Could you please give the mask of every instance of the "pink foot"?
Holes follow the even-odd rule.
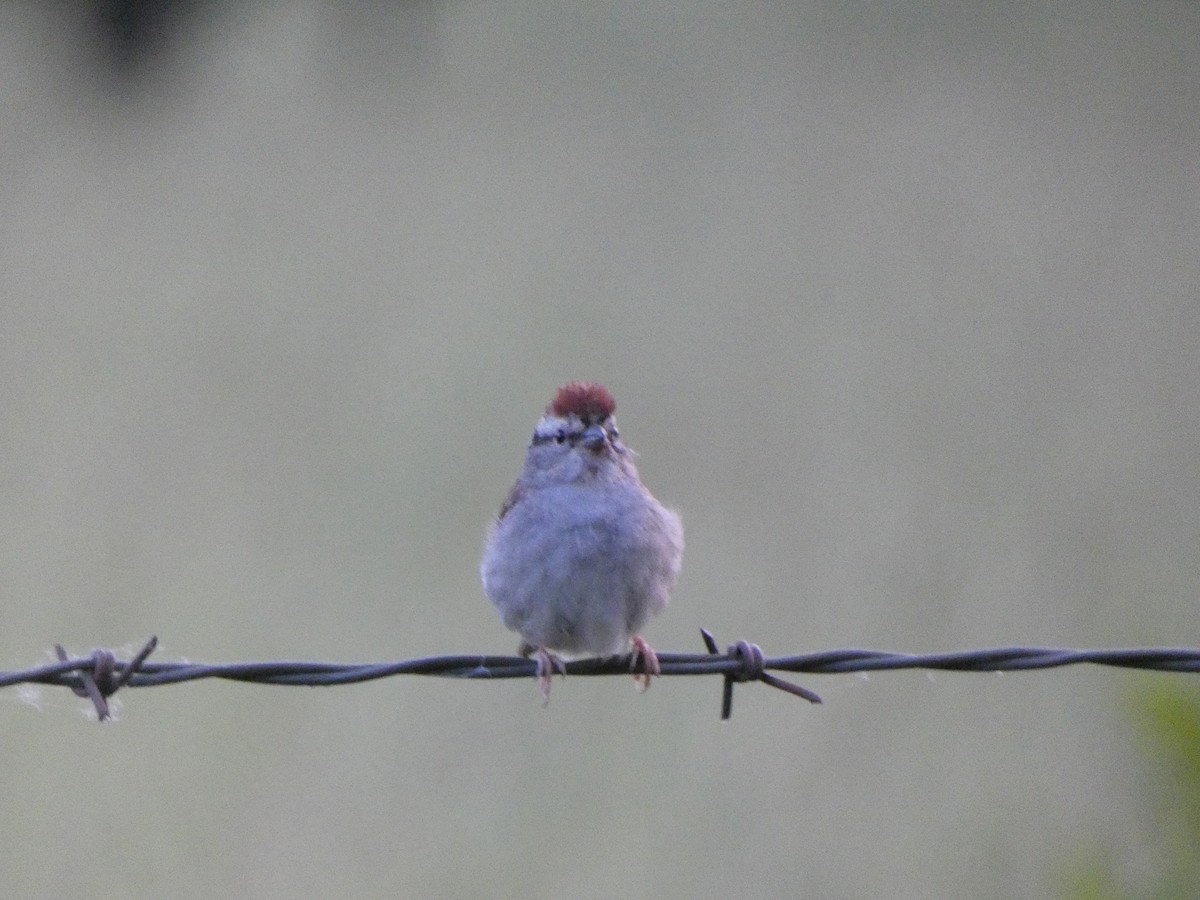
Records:
[[[634,635],[631,640],[633,647],[633,651],[631,659],[631,670],[634,674],[635,689],[640,693],[644,692],[649,688],[652,676],[661,676],[661,667],[656,653],[640,635]]]
[[[565,678],[566,670],[564,659],[550,652],[545,647],[529,648],[535,651],[538,683],[543,699],[543,707],[547,706],[549,702],[552,676],[556,671]]]

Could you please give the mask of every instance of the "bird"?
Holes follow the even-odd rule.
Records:
[[[538,682],[545,706],[549,700],[552,674],[566,672],[562,654],[605,656],[631,651],[631,670],[640,693],[662,670],[656,653],[639,633],[647,621],[666,607],[680,572],[684,544],[682,521],[677,513],[663,506],[644,485],[632,460],[634,453],[621,442],[614,415],[617,404],[609,390],[597,382],[573,381],[559,387],[535,427],[519,475],[487,532],[480,570],[484,592],[507,628],[520,634],[519,654],[536,657]]]

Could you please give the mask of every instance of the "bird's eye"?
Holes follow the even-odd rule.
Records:
[[[566,433],[564,429],[559,429],[555,436],[556,443],[563,444],[566,440]]]

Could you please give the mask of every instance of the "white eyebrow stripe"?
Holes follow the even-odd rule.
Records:
[[[549,439],[555,437],[560,430],[570,433],[572,429],[571,423],[568,419],[549,416],[544,416],[537,424],[534,431],[534,438]]]

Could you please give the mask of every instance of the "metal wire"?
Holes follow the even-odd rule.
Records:
[[[0,688],[25,683],[63,686],[92,701],[102,722],[110,717],[106,699],[122,687],[143,688],[212,678],[269,685],[326,686],[357,683],[406,674],[472,679],[500,679],[537,677],[537,663],[522,657],[483,655],[455,655],[366,664],[279,661],[218,664],[147,661],[158,640],[153,636],[129,662],[118,661],[110,650],[96,650],[87,656],[71,658],[61,646],[55,646],[60,662],[14,672],[0,672]],[[771,671],[824,674],[910,669],[983,672],[1022,671],[1088,663],[1109,666],[1171,672],[1200,672],[1200,649],[1172,648],[1089,650],[1014,647],[924,655],[905,654],[871,650],[836,650],[776,658],[765,657],[759,646],[740,640],[721,654],[712,635],[701,628],[707,654],[659,653],[661,676],[723,675],[722,719],[730,718],[734,683],[759,681],[817,704],[822,700],[809,690],[773,675]],[[629,675],[632,670],[630,655],[567,661],[565,671],[572,676]]]

